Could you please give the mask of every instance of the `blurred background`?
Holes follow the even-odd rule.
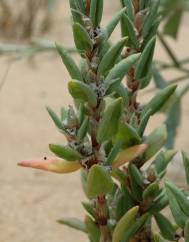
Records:
[[[64,138],[55,128],[46,111],[45,106],[50,105],[57,113],[61,107],[72,103],[67,90],[67,84],[69,76],[59,57],[54,50],[54,42],[62,43],[69,48],[73,48],[73,42],[70,21],[70,13],[68,0],[0,0],[0,135],[0,242],[72,242],[76,240],[82,242],[88,241],[82,234],[71,230],[56,223],[61,216],[77,216],[82,218],[84,214],[80,201],[85,199],[80,186],[79,174],[69,175],[58,175],[17,167],[17,163],[21,160],[49,155],[47,144],[64,142]],[[156,86],[164,80],[175,82],[179,81],[179,88],[186,87],[188,82],[189,70],[188,62],[189,54],[189,14],[179,4],[183,1],[171,0],[162,0],[168,8],[164,11],[165,19],[160,29],[169,46],[179,61],[184,60],[182,68],[175,65],[174,61],[160,41],[158,41],[156,51],[156,66],[162,69],[161,78],[152,83],[149,89],[141,92],[140,101],[147,102],[153,94]],[[181,109],[176,104],[173,112],[168,119],[173,121],[171,131],[176,130],[174,124],[179,124],[175,146],[177,150],[184,150],[189,153],[189,93],[186,93],[181,102]],[[119,1],[105,0],[105,13],[103,19],[104,26],[120,7]],[[182,183],[183,172],[178,156],[170,167],[169,174],[178,183]],[[148,132],[168,118],[162,113],[151,120]],[[112,38],[112,42],[120,38],[120,32],[118,27]],[[165,66],[161,63],[168,63],[169,68]],[[179,123],[180,113],[182,114]]]

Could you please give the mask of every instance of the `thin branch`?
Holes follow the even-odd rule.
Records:
[[[31,44],[25,45],[8,44],[0,43],[0,55],[12,55],[27,56],[32,56],[40,53],[47,52],[51,52],[56,50],[54,43],[48,41],[44,41],[34,40],[30,43]],[[67,48],[67,51],[70,53],[75,53],[77,52],[76,49],[72,48]]]
[[[180,82],[185,81],[189,79],[189,74],[185,75],[184,75],[177,78],[172,79],[169,81],[167,81],[168,85],[172,84],[176,84]],[[150,88],[141,94],[145,94],[144,95],[148,93],[154,92],[157,88],[155,87],[151,87],[153,88]]]
[[[158,31],[157,35],[161,43],[169,56],[173,62],[175,66],[175,67],[179,67],[180,65],[180,64],[177,58],[171,49],[167,42],[164,38],[162,34],[159,32]]]

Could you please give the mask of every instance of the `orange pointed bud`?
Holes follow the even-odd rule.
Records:
[[[19,166],[28,167],[29,167],[42,170],[58,173],[70,173],[78,170],[82,167],[78,161],[70,162],[66,161],[62,159],[54,158],[48,158],[44,157],[43,159],[40,159],[26,160],[19,163],[18,164]]]

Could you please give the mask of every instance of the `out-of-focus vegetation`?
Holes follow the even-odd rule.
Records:
[[[54,17],[53,16],[53,11],[56,4],[56,0],[26,0],[24,1],[0,0],[0,33],[3,38],[8,39],[19,39],[19,40],[31,38],[34,34],[36,35],[42,34],[47,32],[51,29],[53,22]],[[14,7],[16,3],[16,8]]]

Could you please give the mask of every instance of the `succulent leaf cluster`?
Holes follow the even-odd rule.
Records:
[[[147,103],[139,103],[137,98],[139,92],[150,84],[152,73],[152,63],[156,40],[156,34],[161,18],[159,11],[159,0],[121,0],[122,8],[105,27],[101,27],[101,22],[103,15],[103,0],[70,0],[72,19],[73,36],[77,50],[81,57],[81,66],[78,65],[62,45],[56,44],[57,50],[72,79],[68,84],[69,93],[73,97],[74,105],[67,108],[62,108],[59,116],[51,108],[47,108],[48,112],[59,131],[66,137],[67,144],[50,144],[49,148],[55,156],[51,158],[46,158],[37,160],[23,161],[19,165],[61,173],[67,173],[80,170],[82,186],[88,200],[82,203],[87,214],[84,221],[74,218],[62,218],[59,222],[81,231],[87,234],[90,242],[107,242],[178,241],[183,238],[185,242],[189,242],[189,205],[188,192],[179,188],[169,181],[163,182],[169,164],[177,152],[163,148],[167,141],[167,129],[164,123],[147,135],[145,131],[151,117],[164,108],[174,94],[177,87],[176,85],[169,85],[162,89]],[[115,44],[111,43],[111,33],[120,24],[122,36]],[[189,185],[189,159],[187,154],[183,153],[184,166],[186,171],[186,179]],[[166,217],[163,211],[166,207],[170,208],[174,221]],[[160,230],[154,231],[152,224],[154,219]]]

